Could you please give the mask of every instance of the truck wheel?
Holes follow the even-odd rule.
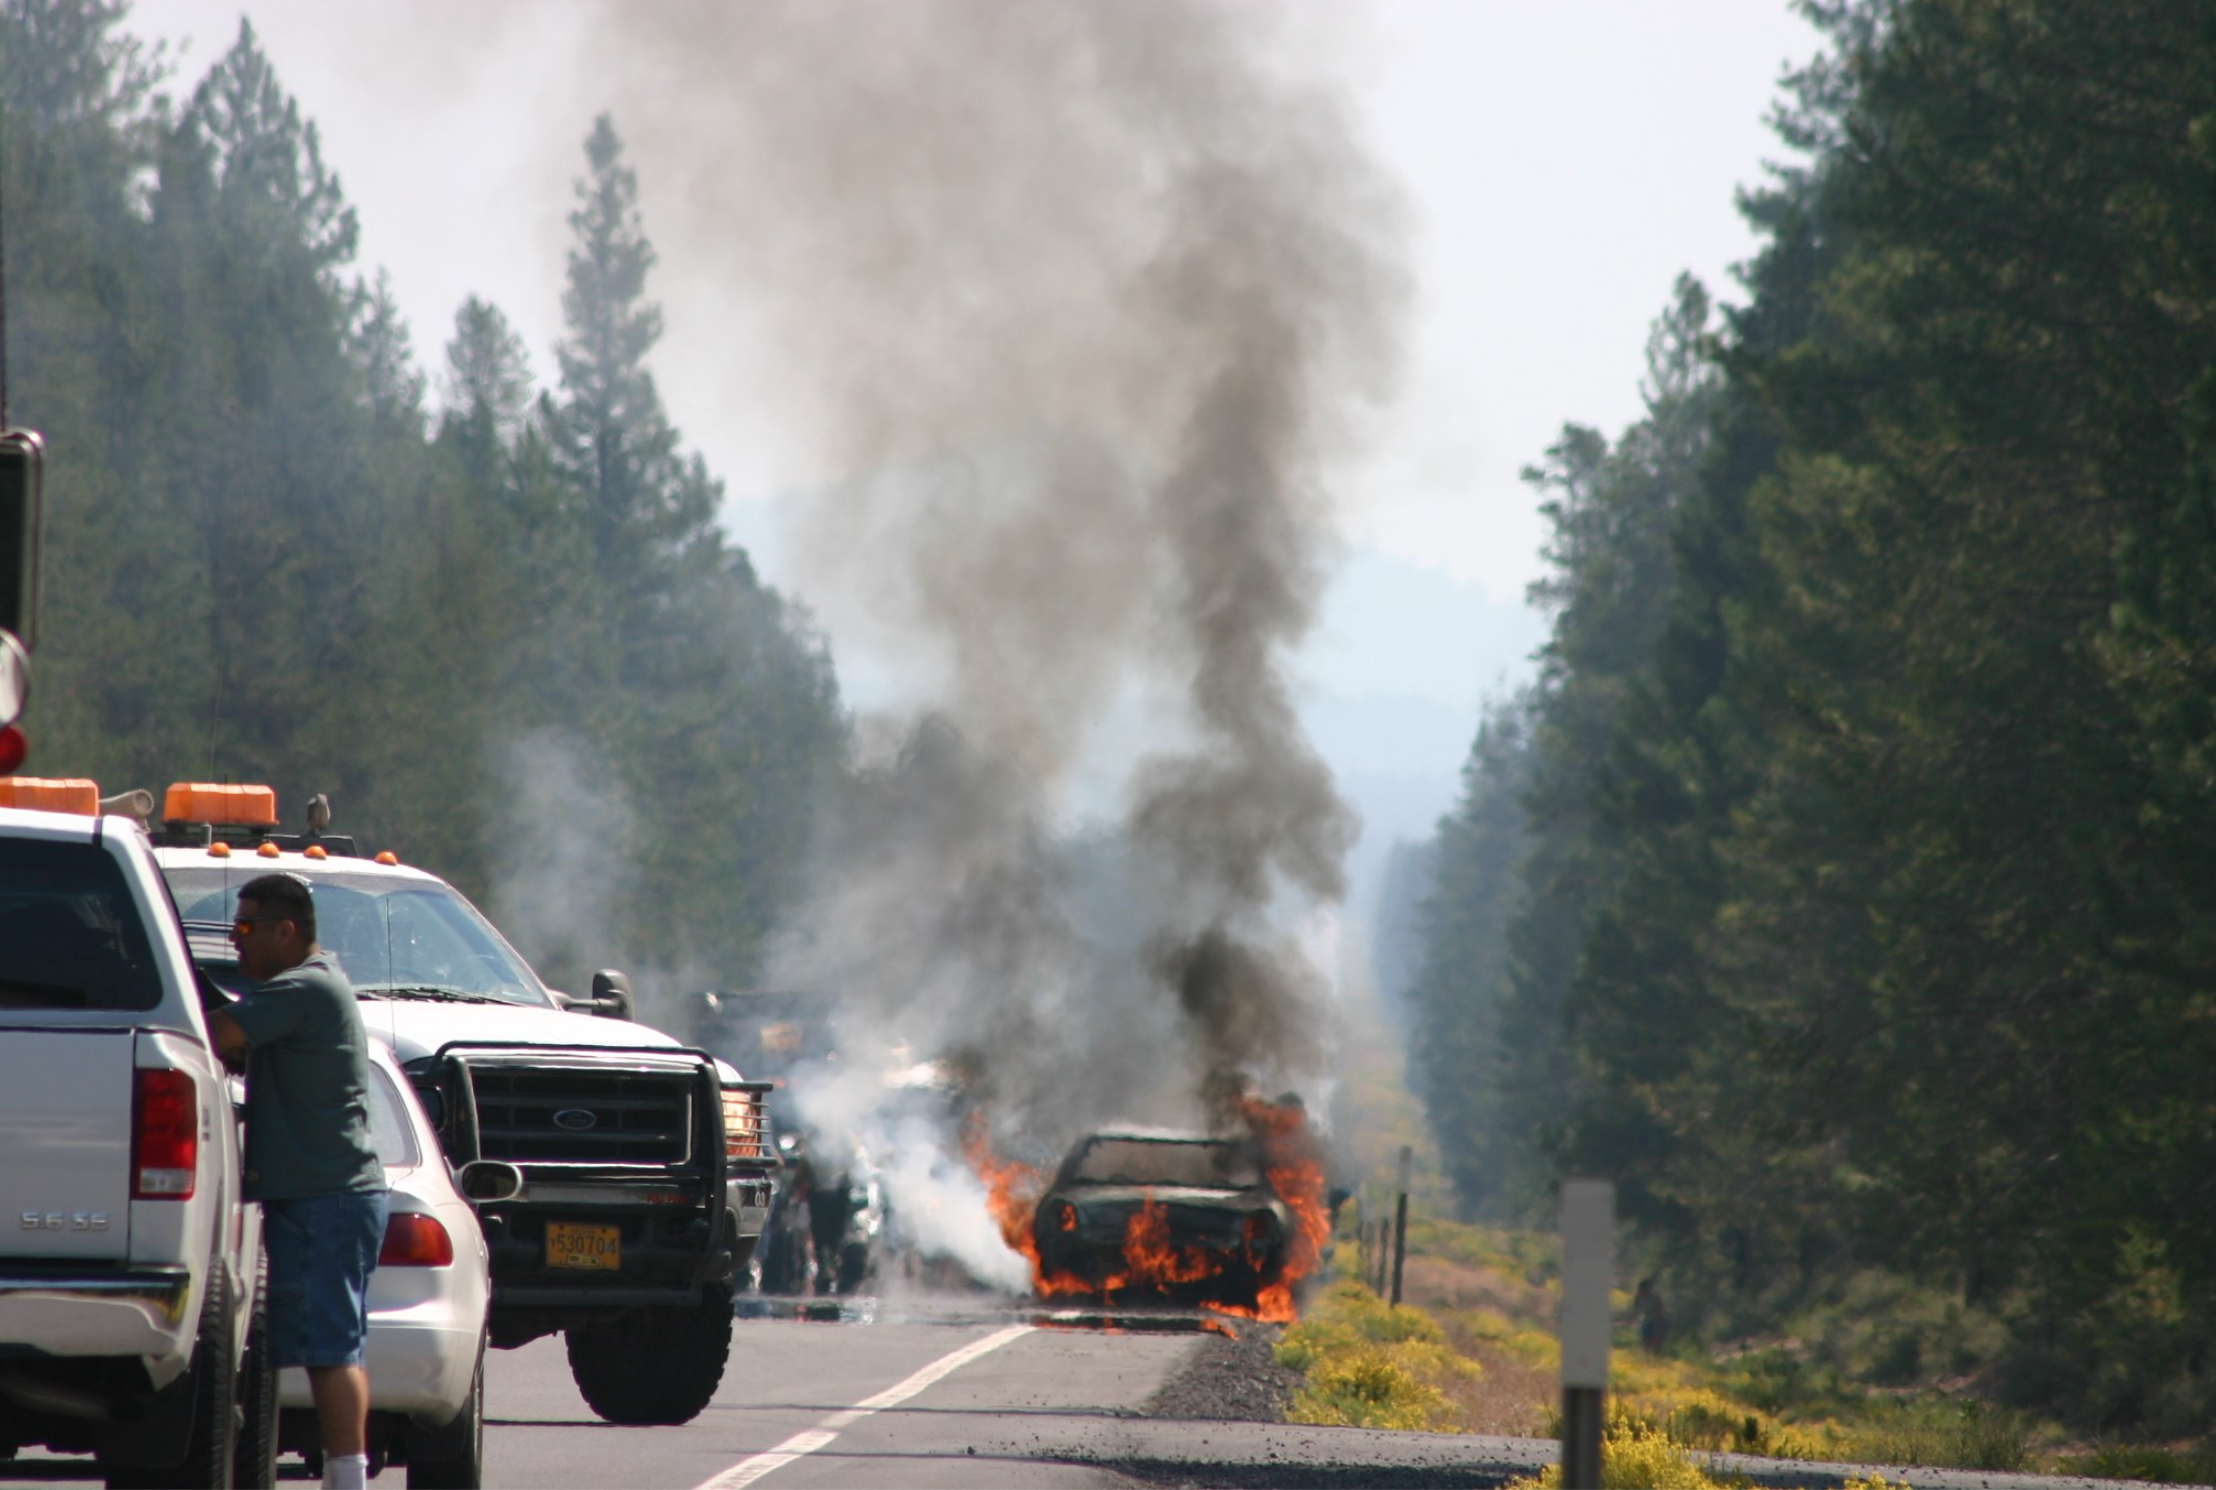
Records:
[[[242,1490],[273,1490],[277,1483],[277,1462],[279,1455],[279,1410],[277,1398],[279,1371],[270,1358],[265,1288],[258,1285],[238,1387],[243,1419],[236,1444],[233,1483]]]
[[[406,1433],[407,1481],[410,1490],[478,1490],[482,1482],[484,1401],[484,1342],[481,1337],[468,1401],[462,1411],[445,1425],[431,1426],[411,1423]]]
[[[178,1384],[191,1393],[189,1438],[182,1462],[166,1467],[114,1465],[106,1467],[107,1484],[112,1487],[227,1487],[232,1484],[238,1425],[234,1413],[233,1335],[224,1280],[220,1266],[211,1270],[200,1322],[200,1330],[187,1382]]]
[[[725,1370],[733,1328],[735,1300],[728,1288],[711,1287],[697,1307],[661,1306],[624,1311],[608,1322],[570,1327],[565,1334],[573,1378],[588,1405],[607,1421],[632,1425],[678,1425],[694,1419],[711,1400]]]

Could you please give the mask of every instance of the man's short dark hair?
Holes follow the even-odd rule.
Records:
[[[317,935],[315,909],[308,882],[300,876],[289,873],[272,873],[255,878],[241,887],[238,896],[240,903],[253,902],[272,918],[292,920],[310,941]]]

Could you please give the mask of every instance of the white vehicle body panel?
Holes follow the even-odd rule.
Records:
[[[135,1032],[125,1029],[13,1029],[0,1032],[0,1102],[8,1117],[8,1141],[0,1165],[0,1258],[115,1260],[129,1255],[131,1212],[131,1129],[128,1103],[134,1078]]]
[[[407,1125],[416,1164],[387,1163],[391,1217],[420,1213],[435,1218],[453,1241],[454,1261],[447,1266],[381,1265],[371,1275],[367,1297],[369,1325],[365,1357],[373,1412],[396,1412],[439,1425],[451,1420],[467,1403],[485,1331],[491,1291],[488,1252],[474,1209],[459,1193],[429,1120],[383,1042],[371,1041],[371,1058],[398,1101],[386,1111],[397,1111]],[[290,1367],[279,1375],[280,1406],[303,1409],[313,1405],[305,1370]]]
[[[658,1030],[627,1021],[552,1009],[481,1004],[447,1004],[370,998],[363,1001],[363,1015],[373,1032],[391,1044],[402,1063],[434,1054],[448,1043],[530,1046],[589,1046],[676,1050],[680,1042]]]
[[[0,1008],[0,1233],[0,1342],[57,1357],[138,1357],[156,1389],[174,1381],[191,1366],[201,1308],[213,1270],[223,1269],[233,1309],[233,1356],[243,1358],[260,1266],[260,1207],[240,1203],[241,1147],[233,1083],[211,1048],[190,957],[148,843],[134,819],[0,808],[0,839],[97,846],[120,873],[131,914],[148,939],[160,995],[151,1009]],[[178,1070],[190,1076],[198,1123],[193,1193],[186,1199],[130,1199],[135,1071]],[[0,944],[0,979],[8,972],[9,948]],[[110,1217],[104,1232],[91,1223],[103,1211]]]

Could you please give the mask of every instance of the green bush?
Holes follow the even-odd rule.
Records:
[[[2025,1421],[2013,1410],[1974,1401],[1927,1399],[1876,1408],[1865,1419],[1841,1429],[1843,1449],[1855,1462],[2016,1472],[2029,1466],[2032,1454],[2031,1436]]]
[[[1683,1444],[1675,1442],[1648,1419],[1611,1407],[1604,1427],[1601,1483],[1604,1490],[1726,1490],[1727,1482],[1708,1473]],[[1562,1467],[1555,1463],[1537,1475],[1510,1481],[1509,1490],[1562,1490]]]
[[[1438,1382],[1479,1375],[1480,1367],[1447,1349],[1440,1324],[1413,1307],[1393,1308],[1357,1281],[1340,1280],[1314,1302],[1307,1317],[1289,1329],[1274,1351],[1279,1363],[1301,1372],[1304,1380],[1287,1415],[1294,1422],[1407,1430],[1450,1431],[1458,1425],[1457,1414]]]
[[[2094,1478],[2109,1478],[2173,1484],[2216,1484],[2216,1439],[2188,1449],[2139,1444],[2102,1444],[2085,1454],[2064,1456],[2058,1466],[2060,1472]]]

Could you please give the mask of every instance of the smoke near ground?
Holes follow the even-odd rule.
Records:
[[[823,476],[797,533],[803,594],[934,683],[938,712],[920,726],[885,729],[825,856],[820,893],[777,957],[777,981],[838,996],[844,1036],[944,1060],[1005,1142],[1055,1143],[1091,1122],[1206,1120],[1206,1096],[1236,1081],[1309,1088],[1329,1069],[1319,978],[1285,929],[1299,908],[1335,900],[1356,823],[1298,724],[1284,665],[1315,617],[1334,539],[1326,472],[1391,388],[1407,304],[1402,205],[1276,7],[1187,4],[810,3],[670,4],[614,10],[599,55],[651,107],[617,124],[656,180],[683,172],[682,200],[647,203],[679,300],[738,306],[731,336],[793,444],[783,457]],[[1057,826],[1069,779],[1110,709],[1145,699],[1157,752],[1129,764],[1126,816],[1114,832],[1074,841]],[[854,1123],[880,1096],[851,1077],[799,1092],[820,1119]]]

